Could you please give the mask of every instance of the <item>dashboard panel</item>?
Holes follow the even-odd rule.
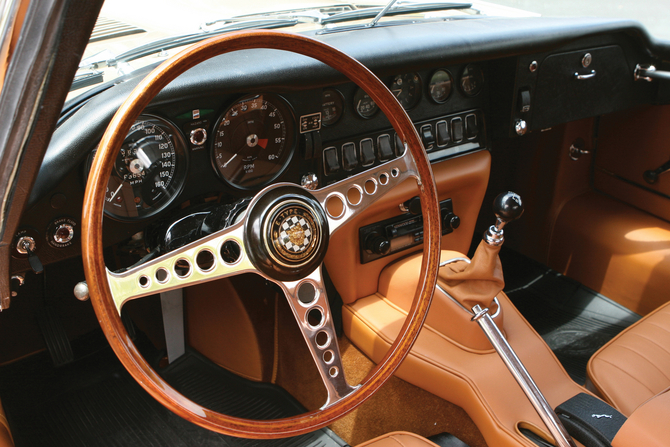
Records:
[[[209,60],[182,75],[158,95],[132,130],[115,168],[116,183],[110,184],[108,217],[105,221],[105,246],[142,237],[144,230],[193,206],[215,203],[230,203],[250,196],[272,182],[289,182],[313,188],[333,183],[399,156],[404,149],[387,120],[355,85],[324,65],[301,56],[269,50],[252,50],[241,54],[229,54]],[[638,26],[624,21],[572,19],[481,20],[389,27],[366,31],[366,40],[354,33],[329,34],[317,37],[344,50],[370,67],[398,98],[417,128],[429,158],[434,164],[480,150],[494,150],[495,142],[515,137],[515,123],[524,119],[532,130],[580,117],[626,108],[635,103],[649,102],[655,93],[651,87],[618,80],[631,65],[651,59],[640,47],[641,38],[623,32]],[[68,107],[47,152],[18,235],[29,235],[37,242],[35,252],[44,264],[79,255],[79,227],[84,186],[90,158],[113,112],[142,77],[143,73]],[[586,103],[574,114],[549,113],[557,95],[573,88],[568,84],[556,89],[552,71],[542,67],[554,54],[590,52],[594,55],[599,70],[613,59],[619,68],[613,85],[622,93],[611,95],[606,107]],[[26,255],[15,250],[11,270],[18,273],[29,268]],[[165,141],[141,142],[136,133],[151,131]],[[277,62],[261,70],[255,69],[271,57]],[[482,30],[481,24],[495,25],[491,34]],[[222,62],[238,70],[220,70]],[[611,48],[603,59],[598,48]],[[534,62],[541,67],[537,72],[528,69]]]

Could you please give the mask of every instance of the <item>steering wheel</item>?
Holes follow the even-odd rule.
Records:
[[[136,87],[114,116],[101,141],[87,182],[82,215],[82,248],[86,277],[93,306],[103,331],[120,361],[137,382],[158,401],[174,413],[207,429],[232,436],[263,439],[294,436],[322,428],[356,408],[380,388],[399,366],[409,352],[420,331],[428,311],[436,282],[440,250],[440,218],[438,200],[431,168],[413,124],[398,101],[377,77],[360,63],[333,47],[305,36],[269,31],[244,31],[212,38],[191,46],[161,64]],[[193,66],[216,55],[252,48],[286,50],[314,58],[338,70],[366,91],[384,112],[405,145],[403,156],[336,183],[311,192],[294,184],[280,183],[266,187],[252,199],[244,217],[239,223],[122,273],[111,273],[104,264],[102,228],[105,191],[114,161],[131,126],[145,107],[168,83]],[[320,409],[290,418],[270,420],[249,420],[221,414],[203,407],[183,396],[162,379],[147,363],[132,342],[120,318],[121,307],[130,300],[252,271],[282,287],[327,390],[327,401]],[[322,275],[322,266],[330,236],[368,206],[410,177],[416,178],[424,219],[424,244],[420,278],[411,309],[396,340],[376,368],[356,387],[346,381]],[[214,266],[205,271],[198,266],[197,256],[206,251],[215,258]]]

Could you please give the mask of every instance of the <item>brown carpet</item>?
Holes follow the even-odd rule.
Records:
[[[453,434],[472,447],[486,447],[486,443],[482,435],[474,423],[462,408],[394,376],[371,398],[351,413],[331,425],[331,429],[352,446],[392,431],[409,431],[426,437],[445,432]],[[310,354],[288,306],[279,306],[278,324],[279,358],[276,383],[283,387],[309,409],[316,409],[325,402],[326,393]],[[374,366],[373,362],[354,346],[346,337],[342,337],[339,341],[346,376],[349,383],[358,384]]]

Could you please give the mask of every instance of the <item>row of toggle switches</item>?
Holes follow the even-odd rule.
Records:
[[[363,138],[357,141],[346,141],[338,145],[332,145],[323,149],[323,167],[325,175],[339,177],[348,172],[361,168],[366,168],[378,163],[382,163],[401,155],[404,150],[403,143],[395,132],[391,131]],[[425,149],[429,153],[465,144],[476,147],[482,134],[479,116],[482,114],[477,111],[470,111],[428,121],[417,123],[416,127]],[[449,152],[454,152],[450,148]]]

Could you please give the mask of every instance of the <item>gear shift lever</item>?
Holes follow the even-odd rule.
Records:
[[[546,425],[559,447],[576,447],[574,442],[554,411],[506,339],[489,314],[489,309],[476,303],[472,308],[473,316],[471,320],[477,322],[521,388],[540,417]],[[493,208],[497,218],[496,224],[491,226],[483,235],[483,241],[478,251],[487,245],[494,251],[497,259],[497,253],[504,240],[503,227],[510,222],[517,219],[523,214],[524,208],[520,197],[514,193],[509,191],[498,195],[494,201]]]
[[[483,236],[483,240],[488,244],[494,246],[500,246],[504,241],[504,234],[503,230],[504,226],[520,217],[524,211],[524,207],[520,196],[514,192],[508,191],[500,194],[496,197],[493,203],[493,209],[497,219],[495,225],[490,226]]]

